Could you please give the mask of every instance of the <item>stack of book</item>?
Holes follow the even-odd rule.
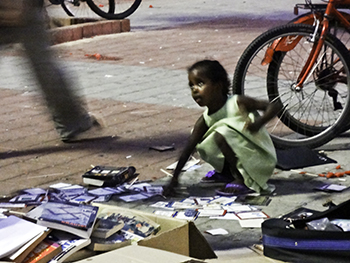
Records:
[[[160,225],[145,217],[126,210],[111,211],[107,209],[103,209],[99,212],[100,207],[69,202],[48,201],[43,203],[26,213],[8,213],[9,209],[5,214],[0,211],[0,259],[17,263],[60,263],[77,254],[82,251],[81,249],[86,247],[90,253],[94,253],[116,249],[139,241],[147,237],[156,233],[160,229]]]
[[[61,235],[46,227],[38,225],[27,220],[14,216],[10,216],[0,221],[0,259],[17,263],[38,263],[57,262],[61,262],[73,253],[82,248],[90,243],[90,239],[82,239],[72,235],[69,240],[65,240],[56,237]],[[62,245],[63,241],[71,242],[74,240],[83,240],[84,242],[80,241],[80,243],[76,245],[74,250],[72,247],[68,248]],[[58,258],[59,254],[62,257]]]
[[[42,241],[46,238],[49,233],[49,229],[47,228],[17,217],[15,216],[10,216],[0,221],[0,258],[4,258],[10,261],[13,261],[17,263],[23,261],[32,249],[33,249]]]
[[[98,215],[100,222],[93,232],[91,238],[91,244],[87,247],[94,251],[107,251],[122,247],[137,242],[158,232],[160,228],[159,224],[147,218],[137,214],[135,214],[128,210],[119,211],[104,209]]]
[[[0,229],[0,259],[17,263],[31,263],[62,262],[74,253],[84,247],[90,244],[90,237],[96,223],[97,217],[98,207],[71,203],[53,202],[45,202],[26,213],[16,213],[5,209],[1,212]],[[17,216],[10,214],[16,214]]]

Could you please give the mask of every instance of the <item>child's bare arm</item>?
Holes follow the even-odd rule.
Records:
[[[197,121],[195,125],[192,133],[187,143],[187,144],[181,154],[176,167],[173,174],[173,177],[170,183],[165,189],[163,193],[165,196],[170,195],[173,191],[173,187],[177,186],[178,182],[178,178],[184,166],[193,152],[196,146],[202,139],[202,138],[208,129],[207,125],[205,124],[203,116],[201,116]]]
[[[276,116],[276,115],[282,108],[279,102],[271,102],[259,100],[249,97],[243,96],[239,96],[237,100],[239,107],[244,108],[246,111],[251,112],[259,110],[264,112],[263,113],[262,115],[256,118],[254,122],[247,125],[247,129],[252,132],[256,132],[264,125],[269,121]]]

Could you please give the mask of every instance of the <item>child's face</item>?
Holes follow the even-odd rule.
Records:
[[[199,106],[205,106],[209,107],[216,106],[217,101],[221,101],[222,97],[223,97],[222,93],[218,84],[214,83],[208,78],[202,72],[195,69],[189,73],[188,78],[189,82],[189,86],[191,90],[191,94],[193,98]]]

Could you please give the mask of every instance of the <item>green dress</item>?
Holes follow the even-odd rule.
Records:
[[[203,114],[204,120],[209,129],[203,137],[202,141],[198,144],[196,148],[202,159],[214,167],[216,171],[221,172],[224,166],[224,157],[214,140],[214,136],[215,132],[220,133],[226,140],[236,155],[237,159],[237,168],[242,175],[246,186],[259,193],[263,191],[268,191],[267,181],[271,176],[277,162],[276,153],[271,139],[265,127],[263,127],[256,133],[252,133],[244,128],[247,120],[254,121],[254,114],[246,112],[239,108],[237,101],[237,95],[230,96],[225,105],[218,111],[208,116],[208,108]]]

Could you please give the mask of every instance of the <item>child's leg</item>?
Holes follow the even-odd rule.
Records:
[[[225,158],[225,163],[224,170],[227,165],[232,175],[235,179],[236,180],[231,183],[227,184],[223,189],[217,190],[217,193],[221,195],[225,195],[229,196],[236,195],[244,195],[249,193],[253,190],[250,190],[244,183],[244,179],[240,172],[238,170],[236,165],[237,165],[238,158],[237,158],[235,153],[232,149],[228,144],[225,138],[219,133],[215,132],[214,137],[214,139],[218,147],[221,151],[223,154]]]
[[[230,172],[232,175],[236,180],[235,182],[240,184],[244,184],[244,180],[242,176],[238,170],[236,166],[237,162],[237,158],[236,155],[232,149],[228,144],[225,139],[220,133],[216,132],[215,131],[214,138],[214,139],[217,145],[223,154],[225,158],[225,162],[224,171],[225,169],[226,164],[228,164]]]

